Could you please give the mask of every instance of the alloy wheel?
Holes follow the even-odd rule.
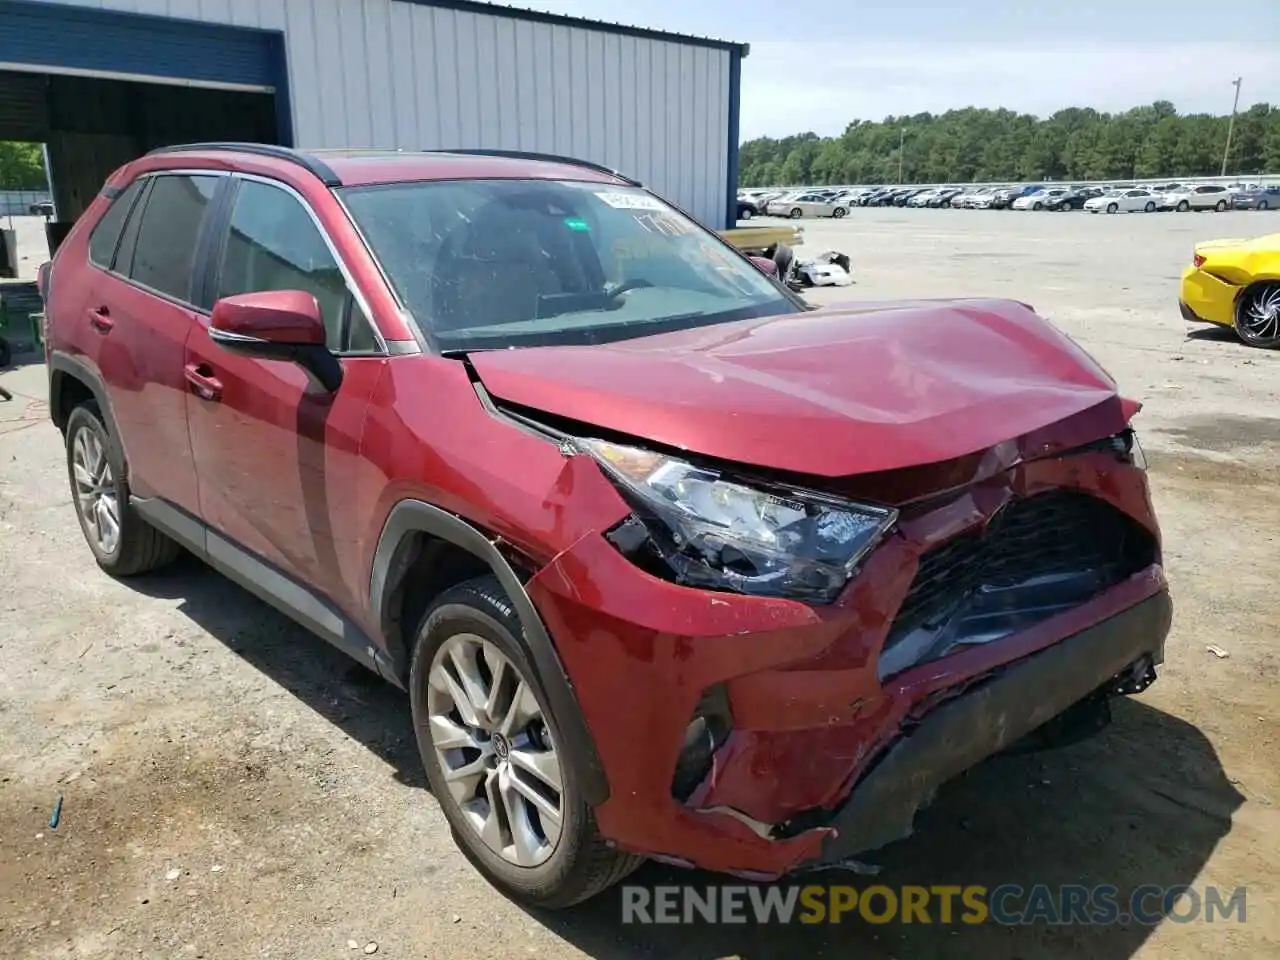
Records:
[[[84,522],[86,532],[104,556],[111,556],[117,550],[120,540],[120,509],[115,480],[105,448],[99,436],[90,429],[83,428],[77,431],[73,441],[72,462],[77,507]]]
[[[1237,329],[1243,339],[1250,344],[1260,346],[1273,346],[1280,342],[1280,284],[1266,284],[1253,291],[1241,302],[1237,317]]]
[[[535,867],[545,862],[557,848],[564,816],[564,799],[560,761],[547,723],[529,682],[497,645],[474,634],[458,634],[445,641],[434,656],[428,676],[427,708],[430,737],[450,796],[439,800],[456,804],[468,824],[493,852],[516,866]]]

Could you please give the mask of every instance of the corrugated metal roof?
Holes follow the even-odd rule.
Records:
[[[478,0],[398,0],[403,2],[483,14],[500,15],[523,20],[600,30],[611,33],[712,48],[737,50],[745,57],[749,52],[749,44],[721,39],[676,33],[658,29],[635,26],[609,21],[578,17],[498,3],[482,2]]]

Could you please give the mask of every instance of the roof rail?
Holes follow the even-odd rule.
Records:
[[[576,158],[561,155],[545,153],[514,150],[490,149],[442,149],[429,152],[463,155],[501,157],[558,163],[585,168],[617,178],[632,186],[643,187],[640,182],[608,166]]]
[[[148,152],[147,156],[200,151],[224,151],[244,153],[284,160],[302,167],[322,181],[328,187],[337,187],[342,185],[342,181],[332,168],[320,160],[303,152],[291,148],[273,144],[253,142],[200,142],[166,146],[154,149]]]

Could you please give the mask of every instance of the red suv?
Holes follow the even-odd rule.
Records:
[[[490,152],[309,154],[255,144],[202,144],[158,150],[116,171],[41,274],[50,324],[47,342],[52,419],[65,435],[72,494],[90,550],[110,575],[140,575],[189,550],[407,692],[429,782],[466,856],[506,892],[545,906],[568,906],[604,889],[647,857],[763,879],[876,848],[910,833],[913,816],[944,780],[1023,737],[1098,727],[1112,695],[1139,691],[1155,677],[1171,615],[1141,450],[1129,425],[1136,408],[1092,359],[1023,304],[989,299],[810,307],[713,233],[623,175],[565,158]]]

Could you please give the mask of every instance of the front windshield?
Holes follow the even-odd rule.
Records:
[[[416,321],[445,351],[523,346],[599,343],[708,324],[799,312],[804,306],[718,237],[642,189],[611,184],[566,181],[501,179],[423,181],[342,189],[341,196],[395,290]]]

